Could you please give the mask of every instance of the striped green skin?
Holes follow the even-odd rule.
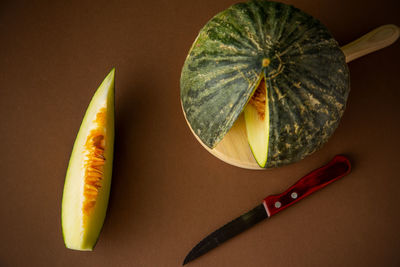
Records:
[[[181,100],[186,117],[196,135],[210,148],[215,147],[228,131],[243,110],[261,77],[265,77],[269,107],[270,123],[268,157],[266,167],[274,167],[297,161],[317,150],[332,134],[336,128],[344,111],[349,91],[349,74],[344,54],[328,30],[319,21],[296,8],[281,3],[265,1],[252,1],[234,5],[212,18],[204,27],[193,44],[184,64],[181,76]],[[269,66],[263,66],[263,59],[270,59]]]

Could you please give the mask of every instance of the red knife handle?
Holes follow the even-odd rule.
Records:
[[[351,169],[350,161],[344,155],[337,155],[326,165],[313,171],[302,178],[283,193],[266,197],[263,202],[265,208],[269,217],[292,205],[316,191],[341,178],[350,173]]]

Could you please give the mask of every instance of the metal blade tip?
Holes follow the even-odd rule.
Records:
[[[224,242],[256,224],[264,219],[268,218],[268,215],[263,204],[261,204],[256,207],[248,212],[233,220],[209,235],[197,244],[188,254],[184,260],[182,266],[197,258],[203,255],[209,251],[215,248]]]
[[[188,263],[193,260],[193,259],[190,254],[192,253],[189,253],[185,258],[183,262],[182,266],[186,265]]]

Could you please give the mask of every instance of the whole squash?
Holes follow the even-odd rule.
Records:
[[[263,140],[248,140],[259,165],[267,168],[279,166],[297,161],[314,152],[325,143],[337,127],[344,112],[349,91],[349,73],[345,57],[338,44],[323,24],[311,16],[292,6],[281,3],[261,0],[248,2],[236,4],[216,15],[202,28],[193,44],[185,61],[181,75],[181,101],[186,118],[193,131],[205,145],[212,149],[224,137],[238,117],[245,109],[246,127],[249,135],[249,130],[259,129]],[[251,119],[256,113],[260,115],[258,119]],[[262,160],[258,154],[266,153]]]

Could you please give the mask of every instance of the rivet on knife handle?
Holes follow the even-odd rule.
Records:
[[[263,203],[267,212],[269,217],[290,206],[316,191],[337,180],[348,174],[351,170],[351,166],[349,160],[344,156],[337,154],[329,163],[322,167],[313,171],[302,178],[283,193],[266,197]]]

